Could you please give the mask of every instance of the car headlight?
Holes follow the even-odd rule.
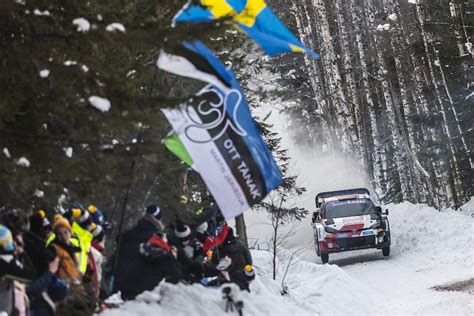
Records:
[[[325,227],[325,231],[328,233],[330,233],[334,234],[338,232],[338,230],[330,227]]]
[[[373,224],[368,228],[373,229],[379,227],[381,224],[379,220],[378,220],[373,223],[375,224]]]
[[[331,217],[330,219],[326,219],[325,221],[325,225],[330,225],[334,224],[334,221]]]

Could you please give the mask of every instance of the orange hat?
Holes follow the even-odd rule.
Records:
[[[63,227],[70,231],[71,233],[72,231],[72,229],[70,224],[68,220],[65,218],[59,215],[60,216],[55,216],[55,221],[52,229],[56,231],[59,227]]]

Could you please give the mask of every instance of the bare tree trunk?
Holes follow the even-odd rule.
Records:
[[[236,227],[236,231],[239,239],[243,242],[244,242],[247,248],[248,248],[248,241],[247,237],[245,221],[244,216],[245,215],[241,214],[235,218]]]
[[[403,140],[399,131],[397,122],[395,105],[392,98],[392,94],[390,87],[389,79],[387,76],[388,72],[379,42],[381,39],[377,33],[374,37],[374,45],[376,53],[378,66],[379,66],[379,72],[378,77],[381,84],[384,100],[390,124],[390,129],[393,143],[395,148],[394,155],[395,153],[394,159],[398,173],[398,178],[400,183],[402,199],[408,201],[412,200],[409,180],[406,173],[408,167],[405,161],[405,157],[403,155],[404,149],[402,145]],[[370,25],[375,31],[374,8],[369,8],[368,16]]]
[[[422,37],[424,45],[426,57],[431,77],[431,82],[433,85],[436,98],[439,104],[443,120],[442,128],[448,140],[448,145],[451,152],[452,159],[454,166],[453,168],[448,168],[444,171],[446,175],[444,180],[445,184],[448,201],[454,201],[454,204],[458,204],[457,199],[456,187],[458,186],[460,177],[460,170],[457,157],[456,156],[456,151],[453,142],[445,107],[436,78],[434,70],[429,47],[431,41],[428,34],[426,33],[424,25],[424,15],[422,6],[418,3],[416,5],[417,17],[420,24]],[[453,169],[452,171],[448,169]]]
[[[353,148],[350,135],[348,131],[344,126],[355,125],[346,123],[350,117],[346,99],[341,84],[341,78],[339,68],[336,60],[335,49],[333,45],[333,39],[331,35],[328,20],[325,4],[323,0],[312,0],[312,3],[315,9],[316,17],[320,27],[321,49],[322,55],[326,57],[321,59],[326,79],[327,91],[328,91],[326,96],[330,103],[335,109],[336,120],[338,125],[336,130],[341,141],[344,151],[346,151]]]

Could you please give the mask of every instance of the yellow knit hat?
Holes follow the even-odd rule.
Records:
[[[95,213],[97,209],[96,206],[95,206],[91,204],[91,205],[88,206],[88,211],[93,214],[94,213]]]
[[[58,213],[55,217],[55,221],[53,226],[53,230],[58,231],[56,230],[60,227],[66,228],[69,232],[72,232],[72,229],[70,224],[68,220],[60,215]]]

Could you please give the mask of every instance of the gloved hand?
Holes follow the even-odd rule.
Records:
[[[226,257],[220,259],[219,263],[216,268],[221,271],[224,271],[228,269],[232,263],[232,259],[227,256],[224,256]]]

